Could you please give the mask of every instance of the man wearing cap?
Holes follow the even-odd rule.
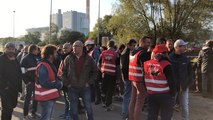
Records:
[[[97,105],[101,103],[101,92],[99,84],[100,83],[101,73],[102,72],[98,71],[98,76],[96,80],[94,81],[94,85],[91,86],[92,92],[92,101],[96,100],[95,101],[95,105]],[[99,58],[100,54],[100,50],[96,47],[95,46],[94,42],[91,40],[89,39],[85,42],[85,46],[87,50],[88,55],[92,57],[96,63],[97,65]]]
[[[179,110],[179,106],[181,102],[182,106],[181,104],[182,109],[182,119],[184,120],[188,120],[189,118],[189,87],[192,82],[193,78],[192,77],[192,68],[190,64],[190,60],[184,55],[184,51],[185,53],[187,43],[180,39],[174,43],[174,47],[175,51],[170,55],[170,59],[173,67],[174,73],[174,77],[176,84],[177,91],[176,98],[176,103],[175,108],[178,112]]]
[[[148,113],[148,120],[157,120],[159,112],[161,111],[161,119],[164,120],[171,120],[173,112],[174,101],[175,91],[175,82],[173,79],[173,73],[171,64],[168,58],[168,50],[164,44],[160,45],[156,45],[153,51],[155,54],[154,59],[147,61],[144,63],[145,83],[147,91],[148,97],[148,106],[149,104]]]
[[[22,77],[21,68],[18,61],[17,62],[15,51],[15,45],[12,43],[8,43],[5,45],[4,52],[0,57],[0,95],[2,106],[1,115],[1,120],[11,120],[12,118],[13,109],[17,106],[18,92],[21,92],[22,86]]]

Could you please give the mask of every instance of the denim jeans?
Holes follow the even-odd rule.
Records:
[[[53,100],[43,101],[40,102],[41,106],[41,116],[40,120],[50,120],[52,115],[53,109],[53,107],[56,101],[54,98]]]
[[[80,100],[78,100],[80,96],[83,100],[84,104],[87,114],[87,119],[90,120],[94,120],[93,115],[93,111],[91,103],[91,88],[89,87],[72,87],[70,88],[69,88],[68,92],[69,96],[68,94],[70,102],[71,116],[73,120],[79,120],[78,115],[78,101]]]
[[[131,87],[132,89],[131,85],[131,81],[127,80],[125,80],[124,83],[124,93],[123,97],[122,110],[122,116],[124,117],[128,117],[128,110],[130,101],[131,91]]]
[[[187,90],[182,91],[180,99],[181,99],[182,114],[182,120],[189,120],[189,88],[185,89]]]
[[[148,95],[148,120],[158,120],[158,116],[159,112],[161,112],[160,117],[161,115],[161,120],[171,120],[173,114],[174,100],[169,93],[165,94],[158,94]]]
[[[65,114],[66,116],[70,116],[70,104],[68,98],[68,92],[65,90],[63,90],[64,97],[65,101]]]

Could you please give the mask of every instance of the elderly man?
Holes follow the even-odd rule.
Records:
[[[12,43],[7,43],[5,46],[5,52],[0,57],[0,94],[2,107],[1,120],[11,120],[12,116],[13,110],[17,105],[18,92],[21,92],[22,86],[22,77],[21,68],[18,61],[17,61],[15,53],[15,45]]]
[[[70,102],[71,116],[73,120],[79,120],[78,115],[78,98],[81,97],[83,98],[83,101],[86,109],[88,120],[93,120],[93,112],[91,104],[91,92],[90,85],[93,83],[97,76],[97,68],[95,63],[93,59],[88,55],[83,53],[83,43],[80,41],[76,41],[73,45],[73,52],[67,56],[65,60],[63,62],[62,75],[62,79],[64,83],[68,88],[68,94]]]

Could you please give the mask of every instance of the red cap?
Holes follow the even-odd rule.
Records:
[[[160,44],[162,45],[156,45],[153,51],[156,55],[156,53],[161,53],[168,52],[168,49],[165,44]]]

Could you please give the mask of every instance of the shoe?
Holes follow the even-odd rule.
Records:
[[[128,120],[128,117],[124,116],[123,115],[122,120]]]
[[[110,107],[106,107],[106,110],[105,108],[106,112],[112,111],[112,106],[108,106]]]
[[[97,105],[101,104],[101,101],[97,101],[96,100],[95,105]]]
[[[176,105],[175,104],[174,109],[176,112],[180,112],[180,105]]]
[[[67,116],[66,115],[65,120],[71,120],[71,116]]]
[[[60,119],[65,119],[66,117],[66,115],[64,114],[62,114],[60,115],[59,116]]]
[[[35,113],[36,114],[31,114],[31,116],[33,119],[37,119],[41,118],[41,115],[39,115]]]
[[[31,120],[31,117],[29,116],[25,116],[24,115],[23,120]]]

